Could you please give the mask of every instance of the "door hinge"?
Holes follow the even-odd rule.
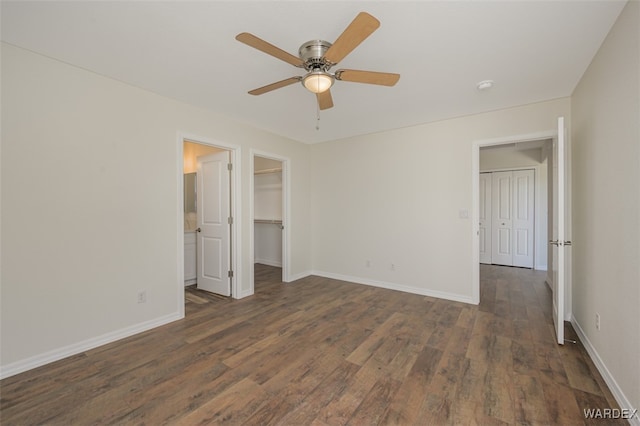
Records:
[[[228,220],[228,224],[231,225],[233,224],[233,217],[229,217]]]
[[[230,172],[233,168],[233,167],[232,163],[228,163],[227,167]]]
[[[233,278],[234,275],[233,270],[229,270],[228,272],[228,276],[229,278]]]

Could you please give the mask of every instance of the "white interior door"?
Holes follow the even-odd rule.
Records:
[[[491,239],[492,241],[491,224],[492,218],[491,211],[492,199],[491,195],[492,181],[492,173],[480,173],[479,180],[479,259],[480,263],[491,264],[492,260]]]
[[[512,230],[513,234],[513,251],[512,265],[519,267],[533,268],[534,254],[534,170],[520,170],[513,171],[512,182],[513,194],[512,198],[513,202],[513,226]]]
[[[557,137],[553,139],[552,156],[553,172],[553,194],[552,239],[550,242],[552,250],[552,271],[553,283],[552,287],[553,295],[553,317],[557,338],[558,344],[564,344],[564,303],[565,281],[565,248],[568,244],[565,240],[565,136],[564,116],[558,119],[558,133]]]
[[[513,239],[512,230],[513,226],[512,215],[513,211],[512,194],[512,172],[493,172],[492,177],[492,241],[491,245],[492,249],[492,264],[512,266],[513,262],[513,252],[512,243]]]
[[[229,154],[226,150],[212,155],[201,156],[197,158],[197,222],[198,226],[197,239],[197,288],[226,296],[231,294],[229,271],[231,270],[230,263],[230,187]]]

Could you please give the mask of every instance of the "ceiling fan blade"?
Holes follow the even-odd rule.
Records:
[[[320,110],[323,110],[331,108],[334,106],[330,90],[325,91],[317,94],[317,99]]]
[[[265,53],[275,57],[297,67],[304,67],[303,61],[299,58],[255,36],[249,33],[244,32],[237,35],[235,39]]]
[[[267,85],[247,92],[252,95],[259,95],[293,84],[301,81],[301,77],[292,77],[287,79]]]
[[[399,81],[400,74],[366,71],[345,69],[336,71],[335,75],[336,79],[343,81],[355,82],[388,86],[393,86]]]
[[[365,12],[360,12],[333,44],[327,51],[324,58],[332,64],[337,64],[378,28],[381,24],[376,18]]]

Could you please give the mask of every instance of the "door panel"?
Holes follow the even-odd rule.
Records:
[[[512,172],[494,172],[492,175],[492,210],[493,214],[492,223],[492,263],[502,265],[512,265],[512,217]]]
[[[513,259],[513,266],[533,268],[534,254],[534,170],[521,170],[513,172],[513,200],[514,204],[513,219],[514,246]]]
[[[529,253],[529,237],[528,239],[529,234],[526,230],[518,229],[515,232],[516,241],[515,239],[514,262],[516,256],[527,256]]]
[[[229,152],[224,151],[214,154],[198,157],[197,182],[197,219],[199,232],[197,232],[197,285],[199,289],[227,296],[230,296],[230,280],[228,272],[230,268],[230,226],[228,221],[230,216],[230,173],[228,168],[229,160]]]
[[[507,228],[503,228],[498,230],[499,235],[498,242],[499,242],[497,251],[498,255],[505,256],[510,256],[511,252],[511,230]]]
[[[222,265],[222,242],[220,238],[202,237],[202,252],[206,261],[203,262],[202,267],[202,274],[205,279],[211,279],[220,280],[223,278],[221,269]]]
[[[552,250],[552,266],[553,318],[558,344],[564,344],[564,306],[565,276],[565,253],[566,247],[565,240],[565,134],[564,117],[558,117],[558,134],[552,144],[552,153],[553,175],[552,238],[550,242]]]
[[[492,223],[491,206],[492,202],[491,193],[492,186],[491,173],[481,173],[479,180],[479,208],[480,212],[479,217],[479,255],[480,263],[489,264],[492,262],[491,258],[492,254],[491,245],[491,221]]]

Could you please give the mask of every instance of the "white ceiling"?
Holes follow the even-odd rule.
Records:
[[[465,115],[569,96],[627,1],[623,0],[519,1],[260,1],[140,1],[2,2],[1,40],[154,92],[227,115],[236,120],[307,144],[393,129]],[[316,97],[297,84],[259,96],[250,96],[246,91],[293,76],[302,75],[303,71],[234,40],[239,32],[249,32],[295,55],[301,43],[315,38],[334,42],[359,11],[366,11],[379,19],[382,26],[332,70],[343,68],[400,73],[402,78],[394,88],[337,81],[332,90],[335,108],[320,112],[320,130],[316,130]],[[475,84],[485,79],[496,80],[493,90],[478,92]]]

